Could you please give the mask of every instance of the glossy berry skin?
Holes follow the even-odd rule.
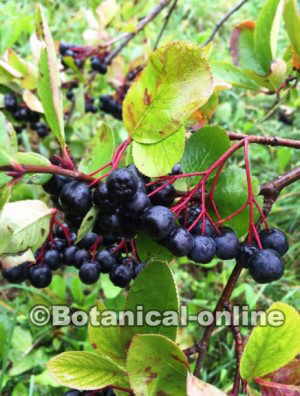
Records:
[[[121,232],[121,228],[120,219],[117,213],[113,214],[106,214],[98,216],[95,226],[95,228],[98,232],[106,234],[106,233],[110,234],[117,235]]]
[[[269,283],[277,280],[281,278],[284,272],[284,265],[280,255],[275,250],[269,249],[261,249],[250,259],[249,264],[249,271],[253,279],[258,283]]]
[[[17,108],[17,109],[13,114],[13,116],[16,120],[21,121],[25,121],[25,122],[29,121],[29,110],[25,107],[19,107],[21,108]]]
[[[43,185],[43,188],[46,193],[53,195],[58,196],[60,193],[65,184],[69,183],[71,180],[71,179],[65,176],[59,175],[53,175],[49,181]]]
[[[33,125],[33,129],[36,130],[37,133],[40,138],[43,138],[49,135],[49,129],[45,123],[41,122],[37,122],[37,123]]]
[[[171,185],[169,184],[164,187],[164,188],[157,192],[153,195],[152,194],[150,198],[153,205],[158,205],[169,206],[173,203],[176,196],[176,192],[175,188]],[[153,185],[149,190],[149,192],[153,191],[159,187],[161,187],[158,185]]]
[[[99,57],[95,56],[91,58],[91,64],[92,70],[99,72],[101,74],[106,74],[107,70],[107,68],[103,61],[99,58]]]
[[[289,246],[288,241],[286,236],[283,232],[278,229],[273,228],[273,229],[268,230],[264,230],[259,233],[260,237],[263,248],[268,249],[272,249],[276,251],[282,256],[288,251]]]
[[[82,282],[86,284],[92,284],[97,282],[100,276],[100,268],[97,262],[84,262],[81,266],[79,272],[79,277]]]
[[[98,236],[96,233],[92,232],[88,232],[77,244],[80,248],[89,249],[94,245],[97,240]]]
[[[33,286],[37,288],[44,288],[49,286],[52,280],[52,273],[49,267],[45,265],[35,265],[30,268],[29,273],[29,279],[32,285]]]
[[[256,255],[259,249],[256,246],[244,243],[242,243],[240,247],[240,249],[239,253],[237,257],[238,262],[244,267],[242,268],[248,268],[249,264],[249,262],[252,258],[255,254]]]
[[[223,227],[225,228],[220,229],[221,234],[215,237],[216,247],[217,248],[216,253],[217,257],[224,260],[232,259],[237,257],[239,253],[240,245],[239,241],[236,235],[233,230],[227,227]]]
[[[75,255],[78,250],[79,250],[76,246],[72,245],[74,246],[67,247],[64,252],[63,259],[64,264],[67,265],[72,266],[74,265]]]
[[[3,277],[9,282],[12,283],[20,283],[26,280],[28,275],[28,267],[29,263],[25,262],[26,263],[21,264],[9,269],[4,269],[2,272]]]
[[[194,237],[194,245],[188,256],[190,259],[196,262],[201,263],[209,263],[214,257],[216,253],[216,244],[213,238],[207,236],[203,236],[199,235],[199,236]]]
[[[178,175],[182,173],[181,165],[178,163],[174,165],[171,171],[171,175]]]
[[[109,250],[105,249],[96,254],[96,260],[99,264],[101,269],[101,272],[106,273],[108,273],[115,269],[118,263],[116,258]]]
[[[125,203],[124,208],[125,211],[128,211],[128,214],[132,217],[138,216],[142,214],[148,209],[152,206],[150,199],[144,192],[138,191],[136,193],[130,201]]]
[[[52,239],[54,240],[50,243],[50,245],[52,249],[56,249],[57,251],[61,252],[67,247],[67,243],[66,239],[56,237],[56,238]]]
[[[68,213],[75,213],[78,215],[84,216],[88,212],[91,207],[92,203],[92,196],[90,188],[87,183],[76,181],[71,182],[64,185],[59,196],[59,201],[64,211]]]
[[[52,270],[57,270],[62,264],[62,260],[61,253],[58,251],[54,249],[49,249],[51,250],[47,250],[44,257],[44,264],[46,264]]]
[[[60,42],[59,51],[62,56],[65,56],[67,51],[71,49],[70,48],[74,47],[74,45],[69,43],[64,42]]]
[[[124,168],[120,168],[115,170],[108,176],[107,181],[107,187],[109,195],[112,199],[123,200],[128,200],[132,198],[135,194],[138,188],[138,178],[133,175],[128,169]]]
[[[87,250],[83,249],[80,249],[76,251],[74,255],[74,260],[73,265],[77,268],[81,268],[84,262],[88,262],[90,259],[90,254]]]
[[[115,118],[121,120],[122,120],[122,105],[115,100],[111,95],[103,95],[101,96],[100,97],[100,110],[101,110],[111,115]]]
[[[114,209],[113,203],[114,201],[109,196],[107,185],[105,182],[102,182],[97,185],[93,195],[93,201],[94,203],[101,212],[106,213],[113,213]]]
[[[110,273],[110,279],[112,283],[116,286],[121,287],[126,287],[130,282],[133,276],[132,270],[131,266],[127,266],[122,264],[113,269]]]
[[[16,111],[18,106],[17,101],[17,99],[15,95],[13,94],[6,94],[4,97],[4,106],[7,111],[12,112]]]
[[[153,207],[146,211],[143,217],[143,227],[146,232],[154,239],[159,240],[166,238],[175,227],[175,218],[172,212],[167,208],[163,206],[153,206]]]
[[[186,256],[190,253],[194,246],[194,238],[185,228],[179,227],[177,228],[176,228],[169,234],[167,238],[162,241],[162,244],[169,249],[171,253],[178,257],[181,257]]]

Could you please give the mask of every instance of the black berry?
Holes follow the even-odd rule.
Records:
[[[68,213],[75,213],[78,215],[85,215],[91,207],[92,203],[92,199],[90,187],[86,183],[77,181],[73,181],[64,185],[59,196],[59,201],[64,211]]]
[[[90,254],[87,250],[83,249],[80,249],[76,251],[74,255],[74,260],[73,265],[78,268],[80,268],[83,264],[84,262],[88,262],[90,259]]]
[[[263,248],[268,249],[272,249],[278,252],[281,256],[285,254],[288,250],[289,246],[288,241],[286,236],[283,232],[278,229],[273,228],[275,229],[265,230],[264,230],[259,233],[260,237]]]
[[[82,282],[86,284],[92,284],[98,281],[100,274],[100,268],[97,262],[84,262],[81,266],[79,272],[79,276]]]
[[[74,265],[75,255],[78,250],[79,249],[75,246],[69,246],[71,247],[67,247],[64,252],[63,261],[65,265],[73,266]]]
[[[237,258],[238,262],[245,268],[248,268],[250,259],[258,252],[258,248],[256,246],[245,243],[243,243],[240,245],[240,249]]]
[[[92,232],[88,232],[78,243],[78,245],[80,248],[89,249],[94,245],[97,240],[98,236],[96,233]]]
[[[14,283],[20,283],[26,280],[28,275],[28,266],[29,264],[30,263],[26,262],[24,263],[16,266],[12,268],[6,269],[5,268],[2,272],[3,277],[9,282]]]
[[[175,256],[180,257],[186,256],[190,253],[193,248],[194,244],[194,239],[190,233],[184,228],[180,227],[174,229],[162,242]]]
[[[97,56],[93,56],[91,59],[91,66],[93,70],[99,72],[101,74],[105,74],[107,72],[107,68],[103,61],[98,57]]]
[[[239,252],[240,246],[239,240],[233,230],[227,227],[223,227],[225,228],[220,229],[221,234],[216,236],[215,238],[216,246],[216,253],[217,257],[224,260],[236,258]]]
[[[157,205],[169,206],[173,203],[176,196],[176,191],[174,187],[172,185],[168,184],[162,189],[151,196],[151,200],[152,204]],[[155,189],[160,187],[160,185],[153,185],[149,190],[149,192],[154,191]]]
[[[10,112],[13,112],[17,110],[17,105],[18,107],[17,100],[17,99],[15,95],[13,94],[6,94],[4,97],[4,105],[6,110]]]
[[[133,276],[132,268],[133,267],[122,264],[114,268],[110,273],[110,279],[114,285],[118,286],[119,287],[124,287],[128,285],[131,280]]]
[[[98,184],[95,190],[93,195],[93,199],[94,203],[101,212],[106,213],[111,213],[114,211],[113,200],[109,196],[107,185],[105,182],[103,182]]]
[[[199,235],[194,237],[194,245],[188,256],[191,259],[196,262],[203,263],[208,263],[212,260],[216,253],[216,244],[212,237],[204,236]]]
[[[111,173],[107,179],[107,187],[109,195],[114,198],[128,200],[133,197],[137,190],[138,186],[138,178],[134,176],[132,172],[124,168],[120,168],[115,170]]]
[[[154,239],[159,240],[166,238],[175,227],[175,218],[172,212],[167,208],[163,206],[153,206],[152,208],[148,209],[145,213],[143,217],[143,225],[146,232]]]
[[[109,273],[110,272],[116,267],[118,263],[116,258],[109,250],[105,249],[96,254],[96,260],[99,264],[101,269],[101,272],[105,273]]]
[[[44,288],[50,285],[52,278],[52,273],[49,267],[45,265],[34,265],[30,268],[29,273],[29,278],[32,285],[33,286],[37,288]]]
[[[131,200],[125,203],[124,208],[128,213],[131,217],[141,215],[146,209],[150,208],[151,204],[151,202],[148,196],[144,192],[138,191],[136,193]]]
[[[58,251],[54,249],[49,249],[45,254],[43,262],[52,270],[57,270],[62,264],[62,260],[61,253]]]
[[[59,175],[54,175],[43,185],[43,189],[49,194],[57,196],[59,195],[61,191],[65,184],[69,183],[71,180],[71,179],[65,176]]]
[[[256,282],[261,283],[268,283],[279,279],[282,277],[284,270],[284,265],[282,260],[279,254],[275,250],[269,249],[262,249],[257,252],[249,261],[249,271],[252,277]]]

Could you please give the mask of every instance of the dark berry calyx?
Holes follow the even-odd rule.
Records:
[[[111,198],[128,199],[132,198],[136,192],[138,188],[138,178],[131,172],[127,169],[123,168],[119,168],[111,173],[107,179],[107,186],[109,194]]]
[[[253,256],[257,254],[258,250],[259,249],[255,246],[250,244],[244,243],[243,242],[240,246],[240,249],[237,257],[237,261],[245,268],[248,268],[249,266],[249,261],[251,260]]]

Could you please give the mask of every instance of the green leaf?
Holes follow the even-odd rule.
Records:
[[[77,238],[75,243],[78,243],[86,234],[92,230],[96,220],[98,214],[98,210],[94,207],[92,207],[85,216],[81,224],[77,234]]]
[[[247,75],[246,71],[231,64],[226,62],[215,62],[211,64],[213,74],[219,78],[229,83],[234,86],[252,90],[260,90],[260,85],[255,82],[252,78]]]
[[[42,7],[38,4],[37,9],[37,28],[39,37],[45,41],[46,48],[42,48],[40,57],[39,66],[38,94],[42,103],[46,119],[52,131],[58,140],[61,146],[65,146],[65,141],[62,96],[60,90],[60,80],[58,60],[57,60],[54,42]]]
[[[297,55],[300,55],[300,41],[299,32],[300,18],[300,14],[297,5],[297,1],[295,0],[286,0],[285,2],[284,13],[283,13],[285,24],[285,28],[287,32],[292,45]]]
[[[179,162],[183,154],[185,142],[184,128],[181,128],[174,134],[165,139],[164,140],[154,144],[144,144],[133,141],[132,146],[132,153],[135,165],[145,175],[152,177],[156,177],[168,174],[176,163]]]
[[[16,134],[11,124],[7,122],[7,121],[3,114],[1,112],[0,114],[0,149],[10,153],[11,154],[17,153],[18,147]]]
[[[188,374],[187,383],[187,396],[226,396],[226,393],[225,393],[214,386],[199,379],[191,374]]]
[[[51,359],[48,363],[47,367],[59,384],[80,390],[94,390],[103,388],[113,384],[114,385],[124,387],[128,387],[128,380],[126,372],[108,358],[95,353],[79,351],[72,352],[65,352]]]
[[[284,1],[282,0],[267,0],[259,14],[256,25],[254,35],[254,44],[256,56],[262,67],[265,74],[269,74],[272,61],[276,58],[277,41],[280,22],[283,9]]]
[[[37,85],[38,73],[36,66],[34,64],[27,62],[21,58],[18,54],[11,49],[8,49],[7,54],[8,59],[8,63],[16,70],[23,75],[20,81],[20,85],[24,88],[29,90],[33,90],[36,89]]]
[[[151,54],[147,65],[139,77],[130,88],[123,103],[123,116],[125,126],[133,140],[140,143],[156,143],[177,132],[194,111],[206,103],[213,91],[213,81],[209,66],[199,47],[185,42],[177,42],[170,43],[158,49]]]
[[[50,219],[52,213],[52,209],[48,208],[44,202],[37,200],[25,200],[9,203],[7,203],[3,208],[0,217],[0,232],[1,236],[0,245],[0,253],[16,253],[21,252],[29,248],[35,250],[41,246],[46,239],[49,233]]]
[[[165,260],[166,262],[171,261],[174,257],[170,251],[160,244],[159,244],[151,238],[145,233],[139,232],[136,240],[139,256],[143,262],[147,262],[151,259],[153,260],[157,259],[162,261]]]
[[[119,365],[125,369],[126,359],[126,351],[121,341],[121,334],[120,327],[116,326],[95,326],[90,323],[88,329],[89,341],[97,353],[102,354],[107,356]],[[97,311],[105,314],[106,309],[105,305],[100,301],[97,305]]]
[[[14,329],[13,333],[12,342],[12,348],[19,352],[19,353],[23,353],[30,349],[31,347],[33,342],[32,337],[29,331],[24,329],[20,326],[16,326]]]
[[[194,133],[189,139],[186,144],[185,151],[180,163],[184,172],[185,173],[198,172],[206,170],[211,165],[230,147],[230,141],[226,132],[224,129],[218,126],[206,126]],[[191,185],[196,184],[200,177],[193,177],[188,179],[188,183]]]
[[[292,158],[293,152],[294,151],[290,148],[286,147],[279,147],[276,151],[277,161],[277,165],[278,173],[283,173],[286,169],[288,165],[289,165]]]
[[[161,335],[153,334],[136,335],[133,339],[128,352],[127,363],[127,368],[131,386],[136,396],[153,396],[157,395],[172,396],[186,396],[186,384],[188,365],[187,358],[174,342]]]
[[[267,311],[268,314],[273,311],[277,311],[276,316],[278,319],[278,311],[283,314],[283,322],[278,326],[273,326],[270,324],[255,327],[249,338],[242,356],[241,365],[241,376],[248,381],[263,376],[280,368],[292,361],[295,356],[300,353],[300,315],[294,308],[284,303],[276,302]]]
[[[222,218],[226,217],[242,206],[247,200],[247,180],[245,175],[245,171],[241,169],[236,165],[232,165],[224,170],[221,174],[219,179],[215,193],[215,202]],[[238,236],[244,235],[247,231],[249,223],[249,215],[248,208],[247,208],[225,224],[234,229]],[[253,190],[255,195],[259,193],[259,183],[256,177],[252,177]],[[256,219],[258,219],[258,211],[255,211]],[[259,203],[262,200],[258,197],[255,197]]]
[[[142,305],[144,313],[152,310],[160,312],[163,316],[166,311],[171,311],[177,313],[179,310],[179,298],[173,274],[168,265],[160,261],[153,261],[148,264],[138,276],[131,287],[129,291],[126,303],[125,310],[136,312],[138,311],[137,307]],[[128,345],[135,334],[154,333],[161,334],[174,340],[176,339],[177,331],[177,326],[175,325],[169,326],[162,323],[159,325],[153,326],[145,324],[144,326],[131,326],[123,327],[121,335],[124,341],[124,345]],[[172,316],[167,316],[171,319],[172,319]]]
[[[256,57],[254,45],[254,40],[255,22],[251,21],[246,21],[236,26],[232,33],[230,43],[230,49],[232,58],[234,64],[242,69],[249,69],[259,74],[264,74],[264,71]]]
[[[111,128],[106,124],[102,123],[100,127],[97,131],[95,135],[90,141],[87,147],[87,151],[84,155],[82,160],[79,166],[79,170],[85,173],[90,173],[98,169],[103,165],[111,161],[111,160],[115,145],[115,140],[113,132]],[[99,172],[99,177],[101,174]]]

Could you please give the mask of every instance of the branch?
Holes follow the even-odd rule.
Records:
[[[124,42],[122,43],[116,48],[105,58],[105,62],[106,64],[110,64],[111,62],[122,50],[141,30],[143,30],[146,25],[150,22],[169,4],[171,0],[161,0],[160,3],[151,10],[148,16],[144,17],[140,22],[137,27],[135,32],[129,33],[127,33],[124,37]]]
[[[204,46],[205,46],[211,42],[214,38],[218,31],[228,19],[244,5],[248,0],[242,0],[231,9],[228,13],[224,15],[216,25],[213,31],[209,37],[203,45]]]
[[[300,167],[297,167],[277,177],[273,180],[262,185],[260,189],[260,195],[264,195],[264,201],[263,212],[266,217],[271,211],[273,205],[279,196],[281,191],[286,187],[291,184],[300,179]]]
[[[165,18],[165,20],[161,29],[159,33],[153,48],[154,50],[157,49],[159,43],[167,26],[171,16],[176,7],[177,3],[177,0],[174,0],[173,3],[169,9],[169,10]]]
[[[246,138],[247,136],[249,143],[253,143],[271,146],[282,146],[294,148],[296,149],[300,149],[300,140],[287,139],[274,136],[264,136],[248,135],[232,132],[228,132],[228,137],[229,135],[230,140],[242,140]]]

